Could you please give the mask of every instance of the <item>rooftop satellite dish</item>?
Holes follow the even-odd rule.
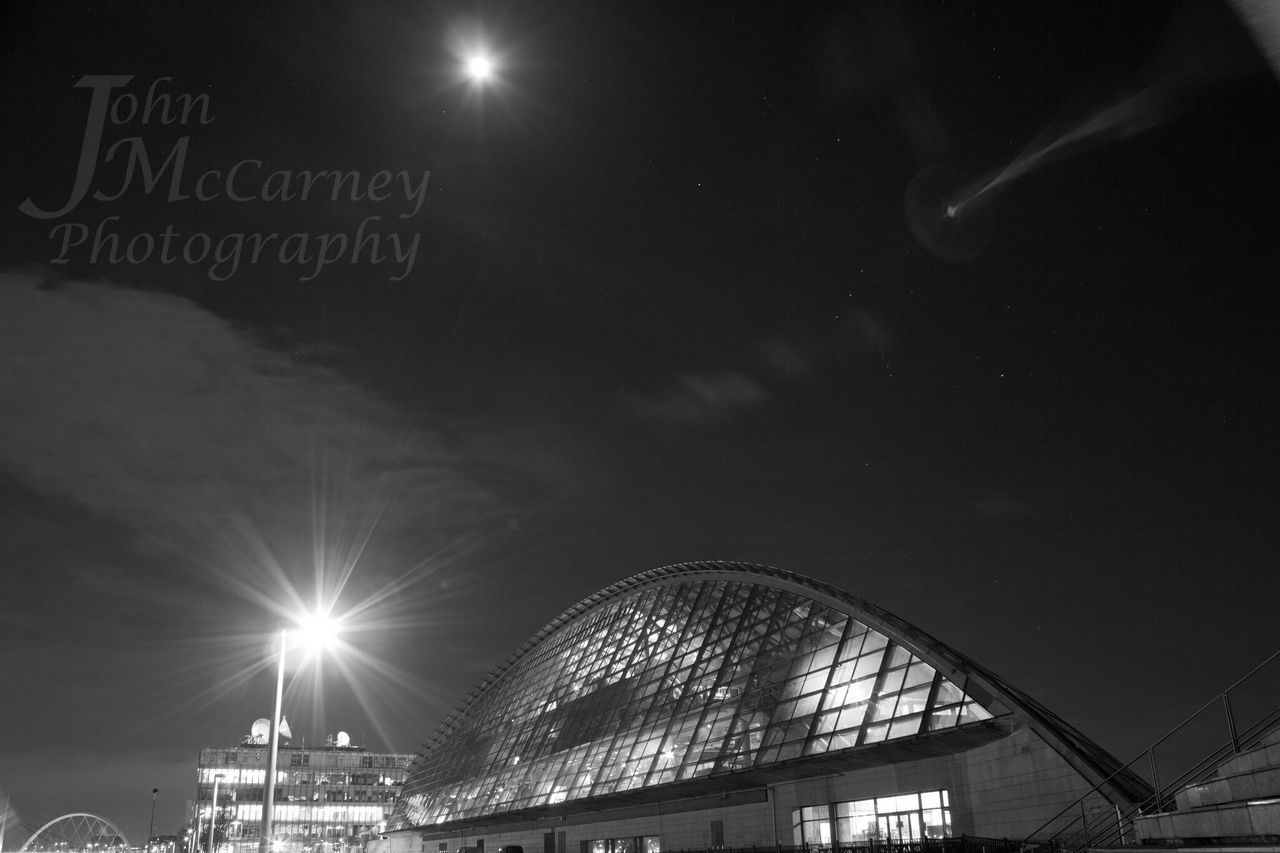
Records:
[[[266,743],[269,737],[270,731],[270,721],[266,718],[259,718],[252,723],[251,732],[251,738],[254,743]]]
[[[350,741],[350,737],[348,733],[344,731],[338,731],[335,742],[337,747],[348,747],[351,745]]]

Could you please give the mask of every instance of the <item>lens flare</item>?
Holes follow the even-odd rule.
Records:
[[[947,166],[934,166],[921,171],[908,186],[904,202],[906,218],[914,236],[932,255],[951,262],[960,262],[974,259],[984,251],[991,237],[993,226],[989,199],[971,194],[972,183],[959,172]]]

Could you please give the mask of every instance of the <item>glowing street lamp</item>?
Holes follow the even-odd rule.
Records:
[[[268,766],[264,792],[263,813],[259,844],[259,853],[270,853],[278,848],[272,839],[274,794],[278,764],[279,725],[281,718],[286,652],[289,640],[289,629],[281,627],[276,690],[273,716],[270,721]],[[307,614],[299,620],[295,632],[305,647],[318,652],[331,647],[340,629],[339,624],[326,613],[317,612]]]
[[[220,781],[226,777],[222,774],[216,774],[213,792],[213,799],[209,835],[209,853],[214,853],[215,849],[215,833],[217,817],[217,810],[218,790]]]

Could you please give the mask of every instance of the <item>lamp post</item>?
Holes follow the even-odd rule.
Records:
[[[216,774],[213,795],[209,835],[209,853],[214,853],[215,849],[215,835],[217,819],[217,808],[218,790],[220,781],[226,777],[222,774]]]
[[[283,626],[280,630],[274,712],[270,721],[268,766],[264,793],[262,819],[259,843],[259,853],[271,853],[273,826],[274,791],[278,769],[278,753],[286,655],[289,639],[289,629]],[[328,616],[328,612],[308,614],[299,620],[297,633],[307,645],[314,647],[318,650],[323,648],[339,630],[338,624]]]
[[[286,628],[280,630],[280,640],[274,710],[270,723],[269,736],[269,752],[267,776],[265,781],[263,815],[260,833],[259,853],[268,853],[273,829],[274,790],[276,779],[278,760],[279,723],[282,711],[282,700],[286,651],[288,635]]]
[[[157,797],[159,789],[154,787],[152,791],[153,799],[151,813],[147,843],[148,853],[150,853],[151,840],[154,836],[154,821]]]

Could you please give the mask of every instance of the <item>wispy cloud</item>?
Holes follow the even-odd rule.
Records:
[[[178,555],[191,567],[216,568],[243,597],[278,594],[279,578],[261,570],[273,562],[316,569],[318,584],[340,583],[358,560],[390,575],[452,543],[467,547],[503,529],[522,501],[548,487],[541,479],[569,468],[545,457],[570,452],[565,441],[540,446],[536,464],[525,464],[520,449],[538,445],[536,426],[489,424],[483,441],[381,398],[334,371],[273,349],[184,298],[90,283],[43,287],[29,274],[0,275],[0,410],[0,471],[33,492],[72,504],[131,530],[135,546],[145,552]],[[73,569],[89,585],[109,592],[130,573],[107,565]],[[322,561],[341,568],[321,580]],[[518,448],[503,438],[508,429]]]

